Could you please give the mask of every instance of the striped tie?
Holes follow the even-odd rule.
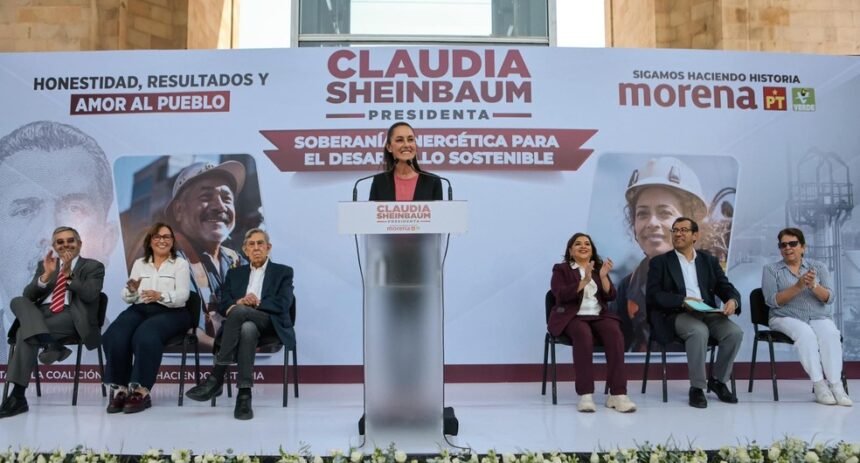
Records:
[[[56,284],[52,292],[52,298],[50,307],[51,313],[60,313],[64,308],[68,279],[65,273],[61,271],[58,276]]]

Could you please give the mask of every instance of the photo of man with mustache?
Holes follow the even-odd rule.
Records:
[[[181,170],[173,186],[172,198],[165,208],[165,215],[175,229],[177,250],[191,265],[192,290],[198,292],[204,304],[205,326],[201,326],[198,335],[202,345],[210,347],[223,319],[217,312],[219,290],[229,269],[246,264],[246,260],[234,250],[221,245],[230,236],[236,225],[236,197],[245,185],[246,168],[239,162],[230,160],[217,165],[206,162],[196,162]]]

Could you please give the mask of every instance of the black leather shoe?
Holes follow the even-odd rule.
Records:
[[[250,394],[246,395],[241,394],[237,396],[234,412],[234,418],[241,420],[249,420],[253,418],[252,402],[252,398]]]
[[[37,357],[42,364],[49,365],[59,361],[62,361],[69,357],[72,351],[63,345],[56,343],[47,345]]]
[[[0,406],[0,418],[5,418],[10,417],[27,412],[29,409],[28,404],[25,397],[9,396]]]
[[[128,394],[124,391],[117,391],[113,396],[106,410],[108,414],[120,413],[124,411],[124,407],[128,398]]]
[[[738,402],[737,398],[730,390],[725,384],[711,377],[708,381],[708,388],[717,395],[720,401],[733,404]]]
[[[137,413],[152,407],[150,394],[144,395],[138,392],[133,392],[126,400],[123,406],[123,413],[128,414]]]
[[[213,376],[211,374],[203,384],[193,387],[186,392],[186,397],[196,401],[201,401],[203,402],[208,401],[215,397],[221,396],[223,391],[223,380],[219,381]]]
[[[695,387],[691,387],[689,391],[689,405],[696,408],[707,408],[708,403],[703,390]]]

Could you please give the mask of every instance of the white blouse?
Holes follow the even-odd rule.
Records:
[[[122,290],[122,298],[126,303],[131,304],[140,302],[140,292],[144,290],[155,290],[161,292],[162,298],[157,302],[167,307],[174,308],[184,307],[189,296],[190,286],[190,268],[188,262],[182,257],[168,258],[157,270],[153,262],[147,262],[142,258],[137,259],[133,265],[130,278],[135,280],[140,279],[138,291],[131,293],[126,286]]]
[[[596,296],[598,289],[597,285],[593,278],[592,278],[583,290],[583,297],[581,302],[579,311],[576,313],[579,315],[599,315],[601,308],[597,299]],[[585,278],[585,269],[573,262],[571,264],[571,268],[579,271],[581,278]]]

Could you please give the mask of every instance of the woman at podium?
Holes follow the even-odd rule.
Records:
[[[412,127],[407,122],[397,122],[388,129],[386,142],[384,148],[383,172],[373,177],[369,196],[369,201],[419,201],[442,200],[443,196],[440,178],[421,169],[418,163],[416,138]]]
[[[637,406],[626,395],[626,376],[624,370],[624,343],[619,316],[608,310],[607,304],[616,298],[616,290],[609,277],[613,265],[611,259],[601,260],[589,235],[577,232],[568,240],[563,262],[554,265],[551,282],[551,290],[556,302],[550,313],[547,330],[554,336],[566,335],[571,341],[576,372],[575,389],[580,398],[576,409],[581,412],[595,412],[596,408],[593,398],[594,389],[593,354],[595,344],[598,340],[605,348],[609,393],[605,405],[620,412],[634,412]]]

